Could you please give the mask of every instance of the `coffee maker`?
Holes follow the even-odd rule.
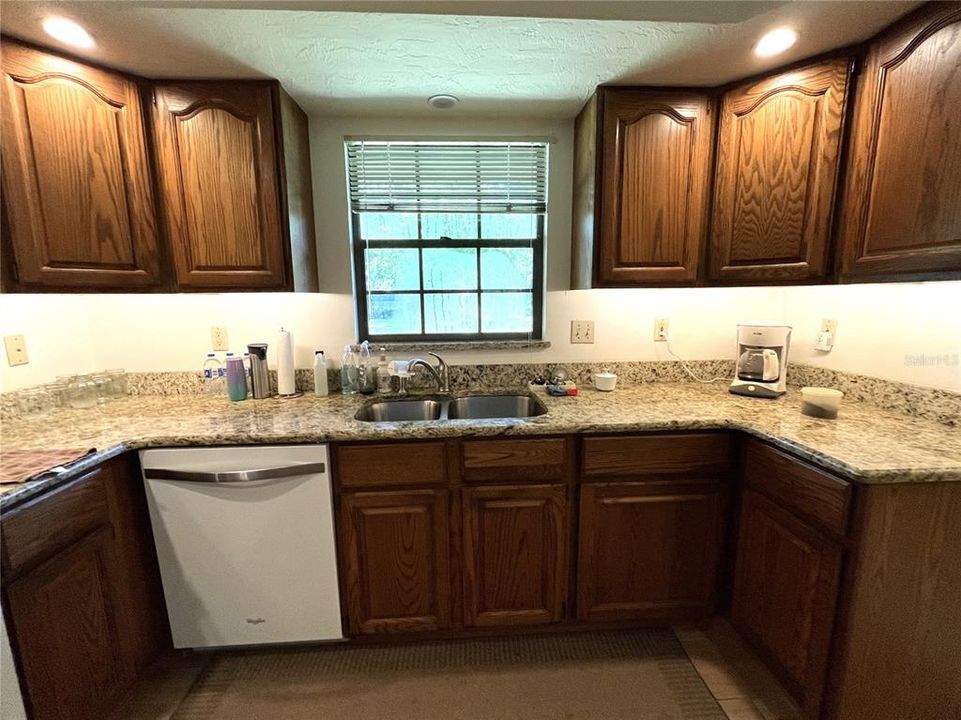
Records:
[[[730,393],[766,398],[776,398],[786,392],[786,375],[790,342],[791,327],[780,323],[772,322],[755,322],[737,325],[737,352],[735,364],[735,377],[730,387]]]

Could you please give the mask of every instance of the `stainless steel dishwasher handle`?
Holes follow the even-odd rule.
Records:
[[[145,478],[155,480],[168,480],[204,483],[242,483],[285,478],[311,474],[323,473],[326,469],[325,463],[305,463],[305,464],[257,469],[217,472],[153,468],[145,469]]]

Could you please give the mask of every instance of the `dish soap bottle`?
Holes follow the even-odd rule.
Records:
[[[386,353],[386,347],[380,347],[380,358],[376,370],[376,377],[377,393],[382,394],[388,394],[391,390],[391,376],[388,367],[388,363]]]
[[[316,396],[327,396],[329,393],[326,358],[323,350],[319,350],[315,352],[314,370],[314,388]]]

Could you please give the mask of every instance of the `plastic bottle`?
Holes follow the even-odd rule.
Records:
[[[205,394],[212,396],[221,394],[223,383],[223,375],[224,369],[222,364],[216,357],[215,353],[206,353],[206,358],[203,367],[203,378]]]
[[[341,371],[341,378],[342,394],[350,395],[358,393],[358,378],[359,370],[356,357],[352,345],[345,345]]]
[[[325,396],[329,395],[326,358],[323,350],[319,350],[315,352],[314,370],[314,390],[316,396]]]
[[[386,347],[380,347],[380,358],[376,370],[376,378],[377,392],[380,394],[388,394],[391,390],[391,376],[388,368],[387,353]]]
[[[359,350],[358,365],[358,391],[363,394],[368,395],[373,394],[376,390],[375,366],[372,361],[372,355],[369,341],[365,340],[360,346]]]

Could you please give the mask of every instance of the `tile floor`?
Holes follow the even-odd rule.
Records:
[[[724,618],[715,618],[696,626],[674,627],[675,632],[696,670],[730,720],[800,720],[800,711],[792,699]]]
[[[726,714],[729,720],[800,720],[800,713],[796,705],[769,672],[724,619],[716,618],[696,625],[674,627],[675,632],[698,674]],[[169,720],[191,688],[211,656],[203,654],[183,653],[164,660],[155,674],[132,689],[108,720]]]

